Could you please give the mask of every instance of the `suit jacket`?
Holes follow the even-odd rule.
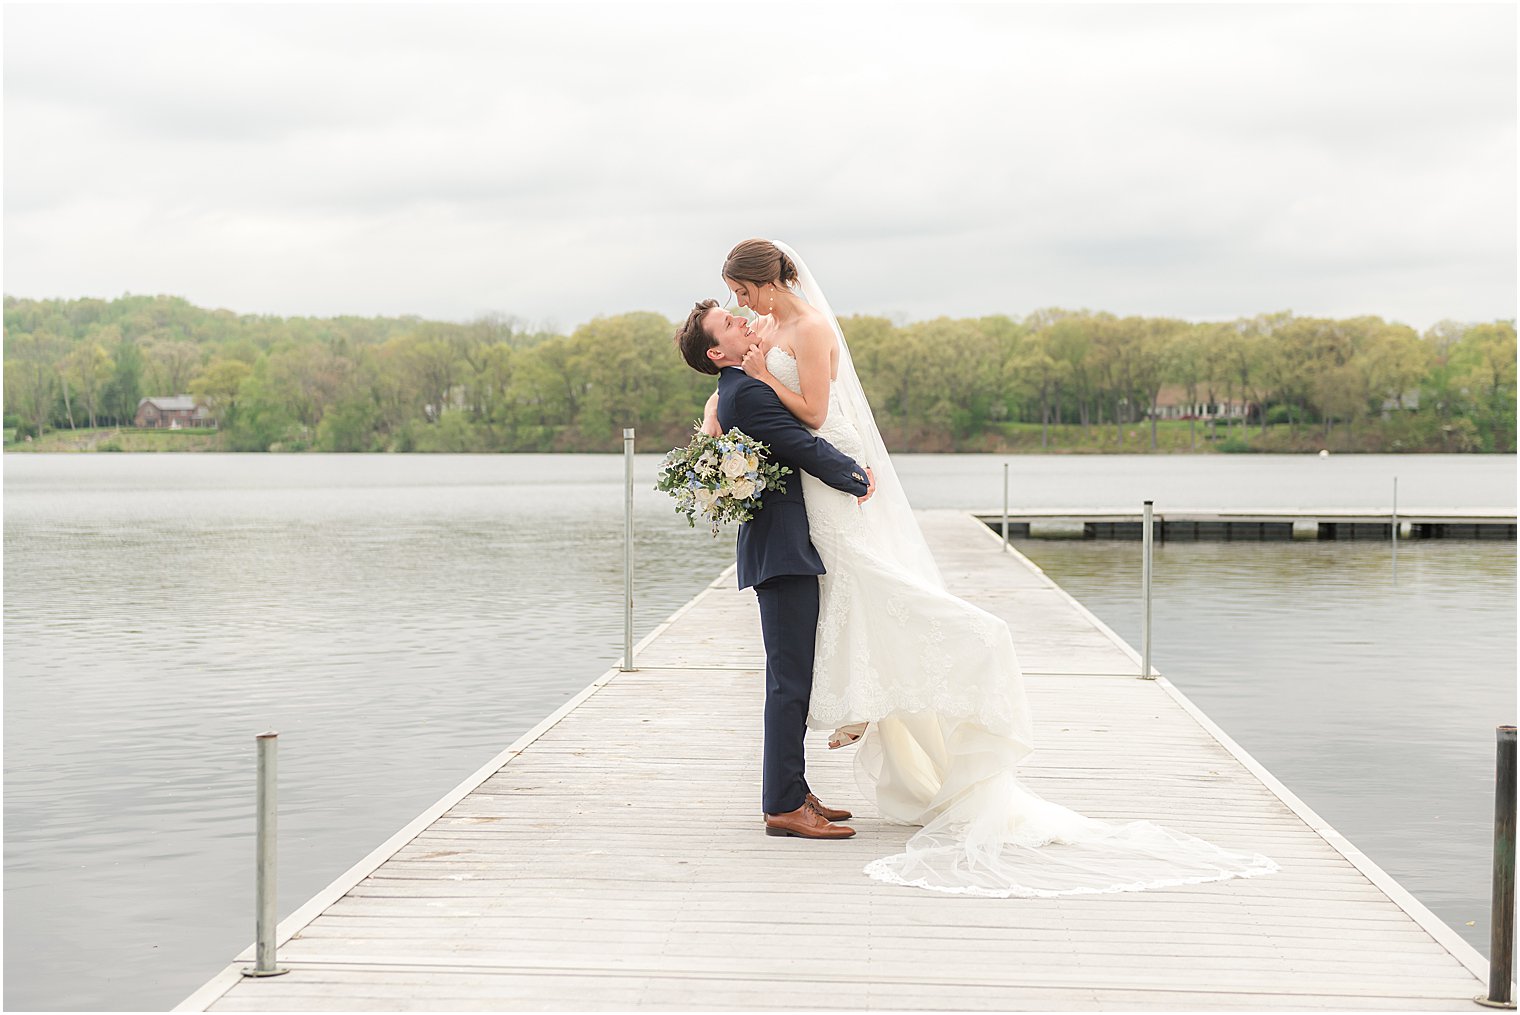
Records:
[[[791,468],[784,491],[766,490],[752,520],[739,525],[737,541],[738,584],[741,590],[781,575],[819,575],[826,572],[810,538],[800,473],[807,472],[833,488],[861,497],[870,489],[864,467],[812,433],[789,412],[769,385],[754,379],[735,366],[720,371],[718,421],[724,431],[736,427],[749,436],[770,446],[770,458]]]

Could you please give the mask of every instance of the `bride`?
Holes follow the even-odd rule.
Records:
[[[948,593],[899,483],[858,380],[842,332],[820,289],[795,251],[784,244],[755,238],[734,247],[721,274],[741,305],[760,315],[752,327],[761,341],[744,359],[744,371],[771,386],[786,407],[809,428],[874,471],[878,492],[865,507],[804,472],[801,476],[812,540],[823,562],[809,727],[835,730],[830,748],[860,741],[854,772],[862,790],[888,821],[920,827],[901,852],[872,861],[864,871],[878,880],[954,893],[1002,897],[1130,891],[1269,874],[1279,866],[1265,855],[1235,853],[1144,820],[1119,823],[1091,819],[1037,795],[1019,781],[1016,767],[1033,751],[1032,722],[1011,634],[1004,621]],[[707,405],[703,428],[716,431],[716,393]]]

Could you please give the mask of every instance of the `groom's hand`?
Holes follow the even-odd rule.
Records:
[[[874,475],[870,467],[865,467],[869,482],[866,494],[857,498],[859,504],[864,504],[874,494],[876,487],[874,479]]]

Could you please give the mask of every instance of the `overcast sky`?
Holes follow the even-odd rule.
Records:
[[[493,310],[566,330],[596,315],[642,309],[682,316],[693,299],[724,294],[717,272],[730,246],[753,235],[783,239],[800,250],[840,313],[880,313],[904,319],[1028,312],[1046,305],[1209,320],[1279,310],[1338,316],[1376,314],[1423,328],[1443,318],[1485,320],[1516,315],[1516,9],[1514,5],[595,5],[136,6],[6,5],[4,13],[4,292],[29,298],[174,293],[201,305],[272,314],[412,314],[459,321]]]

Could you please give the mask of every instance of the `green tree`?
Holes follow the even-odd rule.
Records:
[[[1417,390],[1421,380],[1429,374],[1433,365],[1433,351],[1412,328],[1403,325],[1389,324],[1374,331],[1367,346],[1357,357],[1366,375],[1369,392],[1376,408],[1380,408],[1384,401],[1393,400],[1398,408],[1404,408],[1404,395]]]
[[[1009,359],[1008,370],[1013,390],[1027,396],[1030,401],[1038,405],[1041,428],[1041,448],[1048,447],[1052,405],[1062,383],[1071,373],[1072,363],[1067,359],[1059,358],[1055,353],[1061,342],[1061,331],[1066,330],[1080,331],[1080,327],[1069,320],[1063,320],[1030,332],[1026,341]]]
[[[452,393],[461,364],[458,347],[445,340],[429,338],[419,334],[410,340],[406,347],[406,365],[418,383],[424,402],[423,409],[429,421],[437,421],[450,405]]]
[[[1157,450],[1157,424],[1159,392],[1169,373],[1169,368],[1175,357],[1174,350],[1189,329],[1184,321],[1164,318],[1151,318],[1139,323],[1137,340],[1132,359],[1132,381],[1138,404],[1146,405],[1150,424],[1150,449]]]
[[[129,338],[124,338],[112,352],[112,373],[102,392],[102,403],[103,413],[114,420],[116,425],[130,425],[135,419],[138,406],[143,396],[142,384],[143,360],[136,342]]]
[[[535,450],[548,450],[547,440],[552,433],[558,433],[576,418],[579,409],[578,392],[580,386],[572,382],[567,369],[569,350],[566,341],[556,340],[523,350],[516,359],[507,395],[514,432],[534,443]]]
[[[202,348],[192,341],[177,339],[160,339],[145,348],[147,372],[147,383],[152,386],[157,394],[176,395],[188,393],[190,380],[198,373],[203,361]]]
[[[602,450],[617,446],[621,426],[638,426],[642,447],[682,440],[714,381],[687,368],[669,341],[674,326],[656,314],[603,317],[563,337],[500,314],[460,324],[409,318],[285,318],[197,308],[177,297],[129,295],[115,300],[4,300],[5,395],[9,414],[28,429],[131,420],[142,394],[178,394],[188,388],[223,421],[227,446],[263,448]],[[1377,439],[1446,450],[1512,450],[1515,443],[1514,322],[1440,323],[1421,335],[1379,318],[1298,318],[1283,312],[1206,325],[1049,306],[1016,321],[1003,315],[897,324],[883,317],[857,316],[842,320],[861,379],[889,443],[903,451],[982,448],[991,427],[1040,420],[1043,445],[1054,443],[1062,423],[1115,423],[1113,446],[1124,448],[1129,425],[1150,406],[1152,449],[1160,442],[1154,413],[1161,384],[1179,384],[1191,403],[1244,399],[1266,408],[1260,426],[1284,420],[1295,439],[1304,422],[1346,423],[1359,447],[1362,422],[1418,387],[1420,407],[1380,421]]]
[[[1224,357],[1233,377],[1239,384],[1243,401],[1256,403],[1258,409],[1261,432],[1266,433],[1266,406],[1272,391],[1272,357],[1278,334],[1292,316],[1288,311],[1239,319],[1231,326],[1240,339],[1228,346]]]
[[[865,394],[880,422],[884,417],[891,421],[896,418],[887,402],[897,374],[889,361],[898,339],[897,331],[891,321],[884,317],[856,315],[841,319],[840,324],[850,350],[853,363]]]
[[[335,402],[349,380],[353,363],[319,344],[291,345],[284,346],[270,353],[264,360],[264,395],[280,402],[287,415],[308,430],[315,431],[328,407]]]
[[[584,445],[609,449],[620,446],[622,428],[632,426],[662,440],[686,438],[688,421],[699,415],[714,380],[687,367],[672,344],[674,325],[660,314],[631,313],[595,319],[580,327],[567,339],[564,367],[577,408],[574,425]]]
[[[1311,318],[1289,318],[1275,330],[1273,340],[1263,360],[1262,369],[1267,384],[1275,394],[1276,400],[1288,409],[1290,431],[1297,437],[1299,422],[1307,418],[1309,409],[1310,389],[1319,368],[1318,333],[1325,323]]]
[[[202,373],[191,379],[188,386],[193,397],[199,402],[205,404],[208,410],[223,428],[236,425],[240,395],[243,387],[253,372],[251,367],[243,361],[235,359],[222,359],[209,364]]]
[[[111,380],[114,365],[104,345],[96,341],[87,339],[71,351],[62,363],[62,372],[66,382],[77,393],[80,404],[87,415],[89,427],[96,427],[102,396]]]
[[[301,422],[291,413],[287,396],[281,385],[270,377],[269,359],[263,359],[240,385],[237,396],[237,408],[231,424],[224,427],[229,448],[235,451],[267,451],[277,444],[300,438]]]
[[[476,418],[493,423],[508,423],[508,393],[511,387],[514,361],[517,351],[507,342],[499,342],[480,347],[477,357],[468,360],[471,372],[468,384],[468,402]]]
[[[1093,328],[1089,313],[1076,314],[1057,308],[1048,308],[1025,319],[1025,329],[1033,327],[1032,320],[1044,321],[1039,327],[1049,335],[1044,344],[1045,353],[1054,361],[1049,409],[1042,405],[1040,415],[1043,424],[1054,413],[1053,422],[1062,423],[1062,408],[1065,397],[1071,397],[1076,417],[1086,433],[1089,427],[1096,393],[1092,374],[1093,360],[1092,344]],[[1042,426],[1042,446],[1044,446],[1044,430]]]
[[[341,400],[325,413],[317,428],[316,446],[321,450],[331,452],[363,452],[376,450],[376,436],[379,429],[377,407],[367,395],[361,394]],[[450,416],[462,416],[458,412]]]
[[[58,394],[58,378],[53,359],[57,353],[57,339],[44,331],[12,337],[5,362],[5,392],[7,409],[30,422],[39,437],[45,432]]]
[[[1477,325],[1468,330],[1452,350],[1450,359],[1460,386],[1469,400],[1474,422],[1484,441],[1484,451],[1515,451],[1517,330],[1513,321]]]
[[[1200,325],[1191,325],[1180,332],[1167,351],[1167,357],[1164,367],[1164,374],[1174,382],[1181,385],[1186,393],[1190,448],[1197,449],[1196,433],[1197,413],[1193,410],[1199,399],[1199,385],[1202,380],[1206,360],[1205,347],[1209,331]]]

